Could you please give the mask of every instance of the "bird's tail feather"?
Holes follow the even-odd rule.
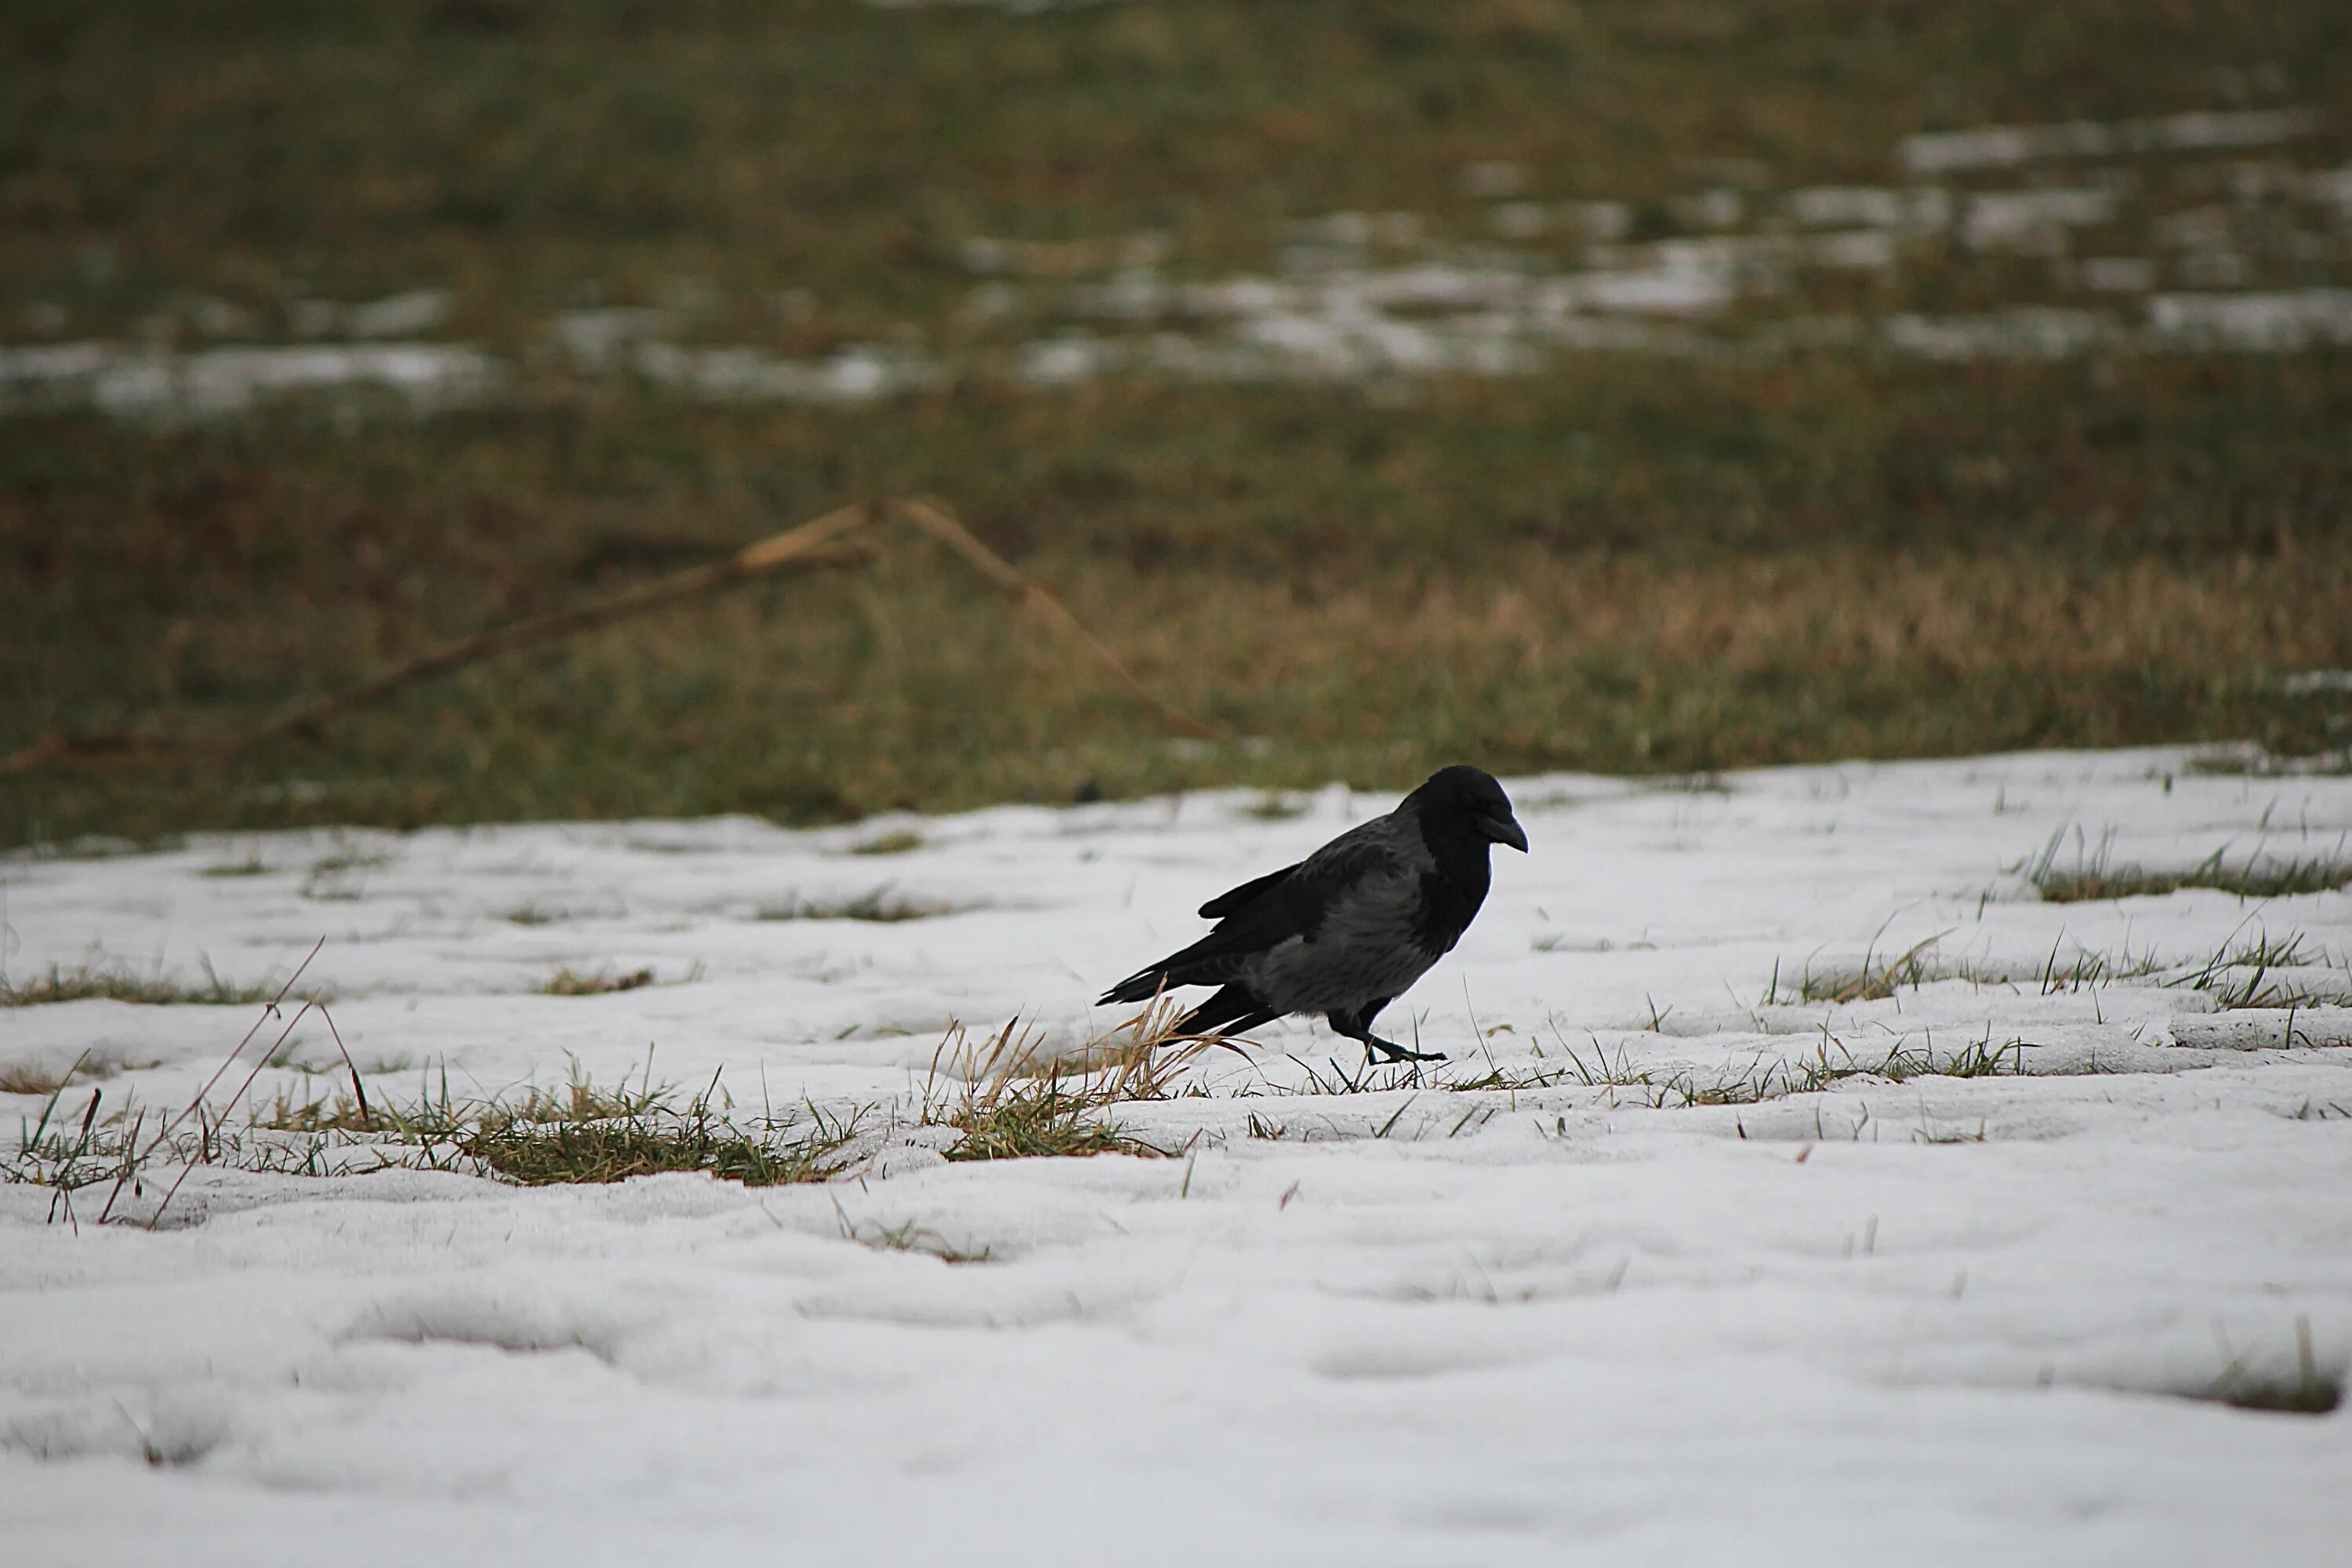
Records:
[[[1149,1002],[1172,984],[1164,968],[1155,965],[1138,972],[1116,984],[1098,999],[1097,1005]]]
[[[1191,1036],[1237,1034],[1275,1020],[1279,1015],[1265,1007],[1256,997],[1238,984],[1227,984],[1171,1026],[1174,1034]]]

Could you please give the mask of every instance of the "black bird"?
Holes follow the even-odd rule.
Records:
[[[1368,1060],[1443,1060],[1442,1054],[1418,1053],[1372,1034],[1372,1018],[1456,944],[1490,889],[1489,846],[1501,842],[1526,853],[1529,844],[1499,783],[1478,768],[1458,764],[1442,769],[1406,796],[1394,811],[1349,829],[1300,862],[1235,887],[1200,907],[1199,915],[1219,921],[1207,937],[1114,984],[1097,1005],[1143,1002],[1178,985],[1216,985],[1222,988],[1174,1026],[1179,1034],[1238,1034],[1290,1014],[1323,1014],[1337,1033],[1364,1044]]]

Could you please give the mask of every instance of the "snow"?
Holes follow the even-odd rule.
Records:
[[[1932,174],[2011,167],[2046,160],[2105,157],[2156,152],[2201,152],[2274,145],[2314,133],[2323,122],[2320,114],[2305,107],[2245,110],[2200,110],[2152,119],[2112,122],[2075,121],[2027,125],[2000,125],[1906,136],[1900,144],[1901,161],[1913,174]]]
[[[2153,296],[2148,302],[2151,331],[2163,342],[2198,348],[2223,347],[2257,352],[2294,352],[2315,345],[2352,343],[2352,289],[2319,288],[2264,292],[2224,293],[2170,293]]]
[[[241,412],[265,401],[290,395],[372,394],[394,397],[413,409],[442,408],[479,403],[493,395],[506,380],[503,364],[468,345],[419,342],[216,347],[190,351],[89,342],[0,348],[0,415],[87,407],[120,417],[166,421],[215,417]]]
[[[1672,786],[1564,774],[1512,783],[1535,853],[1498,856],[1494,896],[1459,950],[1384,1020],[1455,1061],[1358,1094],[1299,1092],[1354,1058],[1317,1024],[1265,1029],[1255,1061],[1211,1058],[1198,1096],[1122,1108],[1126,1126],[1186,1157],[946,1163],[932,1129],[830,1185],[745,1189],[692,1175],[530,1191],[444,1172],[309,1178],[196,1169],[163,1227],[50,1224],[45,1190],[0,1187],[0,1503],[14,1561],[413,1563],[423,1548],[587,1563],[675,1555],[1074,1562],[2210,1563],[2336,1563],[2352,1520],[2347,1420],[2234,1410],[2200,1395],[2260,1379],[2344,1376],[2352,1343],[2352,893],[2250,900],[2211,889],[2092,904],[2039,901],[2032,865],[2231,863],[2339,855],[2352,826],[2352,778],[2220,776],[2175,750],[1774,770]],[[723,1083],[740,1105],[903,1098],[954,1018],[989,1028],[1019,1011],[1064,1045],[1117,1020],[1086,1006],[1100,984],[1196,932],[1193,905],[1391,803],[1333,786],[1271,820],[1243,793],[785,831],[751,819],[202,837],[165,852],[0,861],[9,975],[104,963],[189,979],[282,977],[313,941],[339,1031],[382,1095],[443,1071],[465,1092],[629,1075]],[[248,1023],[247,1010],[82,1001],[0,1012],[0,1068],[104,1058],[106,1103],[184,1104]],[[1982,1042],[2024,1070],[1987,1077],[1861,1077],[1750,1104],[1692,1105],[1631,1081],[1456,1092],[1481,1074],[1728,1083],[1809,1062],[1951,1057]],[[2300,950],[2259,1009],[2232,1012],[2186,983],[2220,953],[2294,937]],[[1922,983],[1878,1001],[1801,1003],[1797,982],[1882,968],[1916,946]],[[653,968],[655,985],[592,998],[535,994],[554,968]],[[795,917],[876,891],[948,912],[891,924]],[[292,1068],[266,1069],[250,1099],[333,1088]],[[325,1074],[340,1054],[308,1028],[288,1055]],[[2103,962],[2124,979],[2077,988],[2043,980]]]
[[[1934,359],[2068,357],[2121,337],[2113,321],[2095,312],[2050,307],[2020,307],[1972,315],[1934,316],[1906,313],[1887,318],[1882,329],[1887,347]]]

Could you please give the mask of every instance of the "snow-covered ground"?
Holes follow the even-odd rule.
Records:
[[[1497,856],[1496,892],[1460,949],[1383,1021],[1455,1060],[1358,1093],[1305,1092],[1358,1060],[1318,1025],[1269,1028],[1255,1062],[1218,1054],[1192,1069],[1208,1094],[1122,1107],[1121,1122],[1181,1157],[947,1163],[931,1137],[887,1140],[841,1181],[750,1190],[693,1175],[542,1190],[414,1170],[322,1179],[197,1169],[160,1228],[54,1223],[48,1190],[0,1186],[0,1521],[11,1563],[916,1561],[2340,1563],[2352,1538],[2352,1420],[2231,1409],[2214,1395],[2342,1381],[2352,1357],[2352,892],[2041,902],[2027,874],[2042,858],[2177,868],[2337,855],[2352,829],[2352,778],[2212,776],[2172,751],[1762,771],[1690,789],[1566,775],[1512,784],[1535,853]],[[569,1076],[722,1083],[739,1106],[900,1102],[929,1071],[949,1019],[991,1029],[1018,1012],[1058,1046],[1117,1021],[1085,1007],[1101,985],[1197,932],[1192,906],[1392,802],[1331,788],[1286,818],[1240,794],[786,831],[751,820],[240,837],[152,855],[0,860],[10,979],[97,964],[196,981],[281,979],[322,934],[309,973],[374,1093],[506,1093]],[[0,1069],[54,1075],[88,1052],[110,1108],[184,1105],[247,1026],[252,1009],[83,1001],[0,1010]],[[342,1058],[313,1016],[244,1101],[332,1092]],[[2011,1068],[1992,1076],[1864,1075],[1791,1094],[1809,1069],[1968,1058]],[[877,893],[940,913],[892,923],[776,916]],[[655,973],[644,988],[580,998],[537,993],[556,970]],[[1910,953],[1890,997],[1800,1001]],[[92,1085],[75,1079],[58,1114],[80,1118]]]

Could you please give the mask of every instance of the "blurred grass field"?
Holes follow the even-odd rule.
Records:
[[[891,539],[869,569],[757,587],[425,685],[309,742],[219,763],[0,778],[0,842],[283,825],[751,811],[791,821],[1223,783],[1403,784],[1438,763],[1681,772],[1769,762],[2217,738],[2312,753],[2351,741],[2346,693],[2291,674],[2352,664],[2352,353],[2320,342],[2269,353],[2115,345],[1953,359],[1892,353],[1818,324],[2114,307],[2085,257],[2143,265],[2157,289],[2332,290],[2352,282],[2347,229],[2310,196],[2352,146],[2352,13],[2332,5],[1283,4],[1167,0],[1022,15],[983,5],[525,4],[79,5],[26,0],[0,27],[0,345],[301,343],[315,304],[443,290],[431,330],[512,367],[499,397],[419,415],[363,403],[278,401],[215,418],[127,418],[71,405],[0,416],[0,752],[56,730],[236,729],[454,635],[612,591],[865,497],[932,491],[1103,636],[1155,690],[1240,739],[1182,742],[924,542]],[[1504,374],[1023,377],[1034,344],[1117,338],[1133,363],[1183,321],[1128,324],[1084,301],[1148,264],[1154,289],[1331,266],[1328,214],[1409,214],[1348,254],[1391,266],[1563,269],[1592,249],[1550,215],[1600,203],[1624,215],[1618,247],[1767,229],[1788,191],[1900,184],[1902,137],[1979,124],[2123,121],[2289,106],[2311,121],[2289,145],[1952,175],[1952,190],[2108,189],[2071,230],[2022,247],[1906,233],[1897,266],[1801,266],[1675,330],[1675,348],[1556,352]],[[550,347],[551,321],[618,308],[659,313],[669,340],[802,362],[870,344],[945,369],[869,401],[695,398],[639,375],[588,374]]]

